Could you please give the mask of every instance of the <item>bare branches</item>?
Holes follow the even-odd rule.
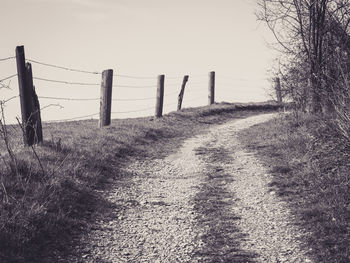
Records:
[[[329,87],[327,86],[330,80],[327,76],[332,74],[326,74],[327,71],[334,72],[338,71],[334,62],[335,57],[334,53],[336,49],[347,50],[350,54],[350,2],[345,0],[259,0],[260,11],[257,18],[264,21],[275,37],[276,41],[283,50],[283,55],[291,61],[298,61],[298,63],[293,65],[288,63],[283,66],[288,73],[288,77],[294,77],[293,81],[300,81],[299,76],[307,74],[305,79],[303,76],[303,83],[301,87],[305,91],[297,92],[288,92],[291,94],[301,94],[309,97],[304,99],[310,104],[309,109],[315,113],[323,112],[328,99]],[[289,85],[294,88],[298,85]],[[294,74],[299,71],[301,74]]]
[[[3,142],[5,143],[6,149],[9,155],[11,161],[10,166],[11,170],[17,175],[19,174],[18,172],[18,168],[16,156],[14,154],[12,149],[10,145],[9,139],[9,135],[7,130],[5,117],[4,112],[4,104],[1,100],[0,102],[1,115],[0,120],[0,132]]]

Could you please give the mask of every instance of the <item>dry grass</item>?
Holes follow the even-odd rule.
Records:
[[[169,114],[160,119],[146,118],[119,120],[113,120],[112,125],[102,129],[97,129],[97,121],[93,120],[51,124],[43,123],[44,144],[36,147],[37,153],[43,165],[44,172],[40,167],[31,150],[22,146],[22,135],[17,127],[7,127],[10,133],[11,145],[18,161],[18,175],[14,174],[9,167],[5,165],[1,166],[0,177],[3,187],[0,194],[0,262],[40,262],[55,261],[59,255],[70,252],[69,248],[72,247],[72,236],[77,236],[85,231],[97,213],[102,214],[110,207],[109,203],[101,198],[94,189],[104,190],[108,186],[108,182],[128,175],[120,173],[120,168],[127,163],[130,156],[141,158],[160,158],[177,149],[184,139],[204,131],[209,125],[220,123],[233,118],[239,118],[259,113],[257,111],[276,109],[273,105],[234,105],[225,103],[209,107],[187,109]],[[4,146],[0,144],[0,152],[5,153]],[[8,160],[5,156],[5,162],[9,164]]]
[[[301,225],[307,232],[306,242],[311,250],[316,262],[350,262],[350,184],[349,167],[350,143],[336,131],[330,119],[305,116],[295,120],[291,114],[264,124],[256,125],[241,133],[241,137],[252,150],[257,151],[262,161],[271,168],[274,179],[270,186],[276,190],[289,204],[294,214],[300,219]]]

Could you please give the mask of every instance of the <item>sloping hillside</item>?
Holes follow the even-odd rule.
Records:
[[[38,262],[48,257],[52,258],[67,253],[72,246],[72,235],[77,236],[86,230],[97,214],[103,214],[111,205],[99,195],[97,190],[102,191],[107,188],[110,182],[127,175],[121,174],[120,169],[127,163],[130,155],[141,159],[148,158],[161,158],[175,151],[180,146],[184,139],[206,131],[211,125],[222,123],[233,118],[240,118],[259,113],[260,111],[276,109],[276,105],[236,105],[223,103],[209,107],[186,109],[180,112],[171,113],[159,119],[149,118],[114,120],[112,125],[103,129],[97,129],[97,121],[92,120],[75,122],[43,124],[44,143],[34,149],[21,147],[22,138],[20,129],[13,127],[8,127],[9,144],[14,154],[12,159],[5,155],[3,159],[4,164],[1,168],[1,186],[0,223],[0,257],[3,261],[16,262]],[[6,149],[2,143],[1,151],[6,153]]]

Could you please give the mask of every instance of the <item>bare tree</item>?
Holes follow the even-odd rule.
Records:
[[[288,65],[284,65],[285,72],[291,71],[287,75],[295,77],[298,76],[302,78],[303,87],[303,91],[297,90],[299,95],[306,96],[305,100],[310,112],[317,113],[323,111],[327,108],[327,100],[330,90],[328,86],[330,81],[329,76],[325,73],[332,68],[330,61],[335,61],[334,51],[338,49],[344,49],[344,37],[348,36],[350,20],[350,4],[345,0],[259,0],[260,9],[258,13],[258,18],[266,23],[273,33],[277,41],[278,47],[283,54],[292,62]],[[334,39],[338,40],[335,48],[334,44]],[[298,78],[292,80],[302,81]],[[305,71],[308,75],[305,79]],[[294,88],[298,83],[294,83]]]

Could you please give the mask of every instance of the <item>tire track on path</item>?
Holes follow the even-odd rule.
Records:
[[[238,132],[253,125],[274,117],[277,114],[268,114],[250,117],[236,122],[230,122],[211,130],[206,139],[206,147],[196,149],[207,164],[207,170],[212,172],[206,185],[217,184],[215,181],[223,177],[231,179],[223,183],[225,191],[231,193],[232,198],[226,201],[226,209],[238,218],[233,225],[243,233],[239,243],[240,250],[253,256],[249,258],[255,262],[312,262],[308,256],[308,251],[302,243],[302,236],[307,234],[297,227],[295,218],[291,214],[286,203],[279,198],[269,187],[272,177],[254,154],[244,149],[237,137]],[[224,246],[217,246],[216,251],[221,251],[222,255],[213,261],[209,259],[205,262],[250,262],[245,258],[240,259],[235,256],[238,252],[225,253]],[[224,216],[225,214],[216,213],[216,219],[224,225],[231,219]],[[231,228],[223,229],[223,233]],[[216,239],[215,234],[210,240]]]

